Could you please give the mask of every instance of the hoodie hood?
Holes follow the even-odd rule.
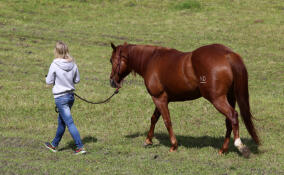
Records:
[[[55,58],[57,59],[53,59],[55,60],[53,61],[59,68],[68,72],[72,70],[74,66],[75,65],[73,61],[68,60],[59,58]]]

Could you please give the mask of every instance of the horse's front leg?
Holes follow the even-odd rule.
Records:
[[[169,133],[171,145],[170,152],[176,151],[178,147],[177,141],[172,128],[172,122],[171,124],[170,114],[168,108],[168,98],[166,93],[162,93],[159,97],[152,97],[153,100],[156,106],[162,115],[165,125]]]
[[[151,118],[151,124],[150,129],[147,136],[146,140],[144,144],[146,146],[151,145],[153,144],[152,139],[154,135],[154,132],[155,126],[161,114],[157,107],[156,107],[154,112]]]

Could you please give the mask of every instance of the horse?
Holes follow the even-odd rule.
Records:
[[[145,146],[153,144],[152,140],[156,123],[161,115],[169,134],[171,145],[169,152],[177,151],[178,143],[173,131],[170,115],[168,107],[169,102],[193,100],[203,97],[209,101],[217,110],[225,116],[226,133],[224,142],[218,153],[222,154],[228,151],[229,143],[232,130],[234,137],[234,145],[243,156],[247,157],[251,154],[248,147],[242,143],[239,134],[239,127],[238,114],[235,108],[237,102],[240,109],[241,116],[248,132],[256,144],[260,145],[260,140],[253,122],[253,117],[250,111],[248,84],[248,75],[247,70],[240,55],[234,52],[229,48],[221,44],[214,44],[202,46],[191,52],[182,52],[175,49],[157,46],[128,44],[126,42],[122,45],[116,46],[111,42],[112,54],[110,61],[112,68],[110,76],[110,85],[114,88],[121,88],[124,78],[132,72],[136,73],[143,77],[145,86],[155,105],[155,109],[151,119],[150,129],[145,142]]]

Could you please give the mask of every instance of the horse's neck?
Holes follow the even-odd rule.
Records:
[[[132,70],[133,71],[137,73],[142,76],[145,72],[145,71],[147,64],[148,60],[152,58],[151,57],[150,55],[153,53],[154,49],[149,49],[149,46],[146,50],[145,47],[147,46],[143,46],[135,45],[129,50],[129,60],[130,66]]]

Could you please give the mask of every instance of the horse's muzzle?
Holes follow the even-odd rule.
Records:
[[[113,79],[110,79],[110,86],[114,88],[117,88],[117,85]]]

